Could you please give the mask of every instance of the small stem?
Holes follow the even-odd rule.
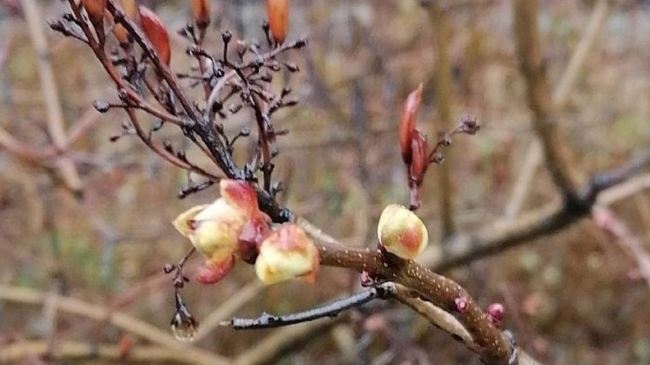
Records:
[[[340,312],[358,307],[375,299],[386,299],[392,296],[395,291],[395,284],[387,282],[365,290],[346,298],[336,300],[326,305],[305,311],[279,316],[271,315],[265,312],[257,318],[252,319],[248,318],[234,318],[220,323],[221,326],[226,326],[231,327],[237,330],[256,329],[280,327],[311,321],[321,318],[328,317],[336,317]]]

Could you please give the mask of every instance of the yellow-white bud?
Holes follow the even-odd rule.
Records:
[[[380,217],[377,229],[378,238],[381,245],[389,252],[403,259],[413,259],[423,251],[428,242],[428,233],[424,224],[416,214],[401,205],[392,204],[385,207]]]
[[[255,263],[255,268],[258,278],[266,284],[272,284],[300,277],[312,282],[315,278],[319,267],[319,257],[318,250],[313,243],[309,239],[303,230],[292,224],[286,224],[281,226],[270,234],[261,244],[258,256]]]
[[[228,203],[224,198],[220,198],[210,205],[203,205],[194,207],[183,213],[174,220],[173,224],[181,234],[189,238],[193,246],[201,253],[209,259],[216,262],[220,262],[236,253],[238,249],[239,236],[244,226],[248,220],[248,215],[244,212]]]

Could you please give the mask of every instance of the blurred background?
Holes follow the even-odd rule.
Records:
[[[185,172],[168,165],[132,136],[110,142],[126,116],[118,110],[100,116],[90,105],[94,99],[115,100],[115,90],[87,46],[44,28],[47,21],[58,18],[68,9],[65,1],[36,1],[41,21],[30,23],[44,33],[45,48],[39,50],[38,31],[30,28],[25,6],[34,1],[4,0],[0,2],[0,297],[0,364],[144,363],[223,364],[477,364],[475,356],[412,311],[390,302],[373,303],[336,318],[283,329],[237,332],[214,325],[233,316],[254,316],[264,311],[280,314],[307,308],[358,290],[358,274],[325,267],[314,286],[298,281],[262,288],[250,267],[242,264],[224,281],[209,287],[190,284],[183,298],[202,325],[198,340],[188,345],[174,341],[169,328],[174,302],[170,278],[162,274],[163,264],[178,261],[190,245],[169,224],[176,215],[194,205],[211,201],[219,195],[214,187],[180,201],[176,196],[186,182]],[[417,126],[434,140],[468,114],[477,118],[483,127],[475,137],[458,136],[445,154],[456,231],[470,232],[499,218],[516,218],[520,212],[560,199],[547,171],[530,163],[535,138],[525,95],[525,81],[517,68],[510,1],[496,0],[439,1],[443,15],[428,12],[427,5],[414,0],[291,0],[290,40],[308,36],[310,45],[303,51],[284,54],[281,58],[298,63],[302,71],[276,79],[277,86],[291,85],[301,104],[277,114],[274,124],[291,132],[279,140],[275,177],[288,186],[280,201],[345,243],[356,246],[374,246],[376,220],[386,203],[408,203],[408,192],[397,141],[397,125],[403,99],[421,82],[425,87]],[[588,218],[557,233],[444,272],[464,286],[482,306],[498,301],[507,307],[504,325],[533,356],[547,364],[650,364],[650,282],[643,275],[650,260],[650,193],[641,187],[612,202],[611,210],[627,234],[616,237]],[[584,37],[594,38],[568,92],[555,96],[557,118],[581,169],[589,174],[622,166],[650,146],[650,3],[642,0],[580,1],[540,0],[538,17],[543,56],[551,89],[557,91]],[[263,40],[260,24],[266,13],[263,0],[215,1],[206,47],[220,53],[220,30],[230,28],[237,38]],[[73,161],[80,178],[80,189],[68,189],[51,162],[24,157],[52,145],[51,123],[57,104],[66,131],[83,130],[65,155]],[[177,72],[188,72],[193,62],[184,55],[185,41],[174,33],[189,21],[189,7],[185,1],[144,1],[168,24],[174,48],[171,65]],[[439,176],[445,168],[433,165],[425,182],[421,214],[435,243],[442,234]],[[45,54],[54,73],[56,95],[53,107],[39,62]],[[232,134],[253,120],[243,113],[223,122]],[[171,127],[162,134],[177,142],[184,138]],[[447,57],[450,78],[436,71]],[[189,262],[190,272],[201,260]],[[187,152],[199,160],[197,150]]]

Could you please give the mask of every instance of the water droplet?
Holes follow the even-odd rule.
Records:
[[[193,319],[192,317],[187,315],[187,313],[177,312],[173,318],[171,324],[172,333],[177,340],[183,342],[190,342],[194,340],[198,331],[198,322]]]

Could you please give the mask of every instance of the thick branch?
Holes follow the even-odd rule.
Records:
[[[517,219],[501,219],[491,223],[476,231],[466,234],[460,234],[451,238],[451,244],[443,245],[432,244],[430,248],[421,255],[419,261],[426,266],[439,270],[446,270],[504,250],[531,240],[555,233],[583,218],[588,217],[599,196],[607,190],[621,183],[642,171],[650,166],[650,152],[646,152],[626,166],[607,172],[596,174],[592,177],[591,182],[580,196],[574,199],[566,199],[562,202],[552,203],[544,207],[524,213]]]
[[[374,277],[395,282],[413,290],[437,307],[444,309],[453,315],[471,335],[476,345],[474,349],[485,364],[503,365],[507,363],[511,353],[510,345],[505,341],[498,329],[489,322],[480,307],[476,304],[468,293],[457,283],[443,276],[437,274],[413,261],[404,261],[393,256],[387,256],[375,250],[320,244],[319,249],[321,264],[328,266],[342,267],[360,272],[367,272]],[[459,300],[464,304],[459,306]]]

